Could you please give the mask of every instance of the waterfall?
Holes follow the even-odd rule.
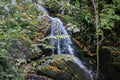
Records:
[[[36,1],[37,0],[34,0],[34,1],[37,6],[38,11],[42,12],[46,14],[48,14],[48,13],[46,9],[46,8],[43,7],[42,4],[43,6],[43,1],[42,0],[38,0],[38,4]]]
[[[69,54],[73,56],[74,56],[73,62],[79,66],[81,70],[82,69],[84,71],[86,76],[87,76],[88,80],[93,80],[93,76],[91,72],[93,72],[87,68],[87,67],[82,64],[82,61],[75,56],[74,50],[71,45],[72,45],[72,42],[64,26],[62,22],[59,18],[54,18],[48,15],[46,9],[42,6],[38,4],[36,4],[39,10],[44,12],[45,13],[46,13],[49,18],[49,20],[50,18],[52,22],[51,27],[51,31],[50,36],[60,36],[57,38],[51,38],[50,40],[50,44],[54,46],[54,48],[52,48],[52,54],[56,53],[57,54],[63,54],[61,53],[65,54],[63,53]],[[64,35],[65,35],[68,37],[60,37]],[[40,1],[42,0],[38,0]]]
[[[37,3],[38,11],[40,11],[47,14],[47,10],[42,6],[38,4]]]
[[[54,46],[55,48],[52,49],[52,54],[56,53],[59,54],[66,53],[70,54],[75,57],[73,60],[73,62],[77,64],[83,71],[84,69],[85,75],[89,78],[87,79],[93,80],[93,76],[91,72],[93,71],[88,70],[87,67],[85,67],[82,63],[82,61],[77,58],[74,53],[74,50],[71,45],[72,45],[72,41],[71,41],[70,37],[66,37],[64,38],[56,38],[58,39],[51,38],[50,40],[50,44]],[[50,17],[52,21],[51,30],[50,36],[51,34],[51,36],[62,35],[60,36],[64,35],[68,35],[69,36],[66,30],[65,31],[65,26],[64,28],[63,24],[60,19],[56,18],[54,18]],[[57,52],[54,51],[57,50]]]
[[[11,0],[12,5],[15,5],[16,7],[17,3],[16,0]]]
[[[72,44],[71,40],[69,39],[71,38],[65,38],[67,37],[63,38],[59,38],[57,39],[51,38],[50,40],[50,44],[52,44],[57,50],[57,52],[58,54],[63,53],[69,53],[73,55],[74,55],[73,52],[73,50],[71,46],[67,44]],[[69,37],[69,36],[63,25],[63,24],[60,19],[56,18],[54,18],[50,17],[50,18],[52,21],[51,27],[51,31],[50,35],[52,36],[56,36],[57,35],[61,37],[61,36],[66,35]],[[52,50],[52,54],[54,54],[54,49],[55,51],[54,47]]]

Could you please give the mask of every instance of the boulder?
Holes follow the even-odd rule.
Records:
[[[58,54],[60,55],[54,55],[46,58],[48,59],[43,63],[45,64],[39,65],[37,65],[36,68],[37,74],[40,75],[45,76],[54,80],[88,80],[83,71],[83,70],[78,67],[73,61],[73,59],[74,57],[70,55],[66,54]]]

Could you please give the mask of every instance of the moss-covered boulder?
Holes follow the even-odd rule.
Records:
[[[38,75],[45,76],[54,80],[88,80],[83,71],[83,70],[80,69],[73,61],[73,59],[74,57],[70,55],[66,54],[62,54],[58,55],[54,55],[49,57],[46,57],[45,63],[44,61],[42,64],[41,66],[41,60],[40,59],[40,63],[39,62],[39,61],[36,62],[38,62],[36,65],[35,64],[36,68],[36,71]],[[38,64],[40,64],[38,65],[37,64]]]

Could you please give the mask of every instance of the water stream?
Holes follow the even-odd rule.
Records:
[[[56,39],[52,38],[51,37],[50,42],[54,47],[52,50],[52,54],[56,53],[59,54],[63,53],[70,54],[76,58],[73,59],[74,63],[76,63],[83,71],[84,69],[85,74],[89,80],[93,80],[93,76],[91,72],[93,71],[87,69],[87,67],[85,67],[82,63],[82,61],[78,59],[75,55],[74,50],[71,45],[72,45],[72,42],[66,30],[65,31],[65,26],[64,28],[63,24],[60,19],[56,18],[54,18],[50,17],[52,21],[51,30],[51,35],[50,33],[51,36],[62,35],[60,36],[64,35],[68,35],[68,37],[62,38],[58,38]]]
[[[81,69],[84,71],[86,76],[87,76],[88,80],[93,80],[93,74],[91,73],[92,71],[87,68],[87,67],[82,64],[82,61],[75,56],[74,50],[71,45],[72,45],[72,42],[66,30],[65,29],[65,28],[62,22],[59,18],[54,18],[48,15],[47,13],[48,13],[46,9],[42,6],[41,5],[36,3],[36,5],[38,8],[38,10],[43,12],[47,14],[47,15],[51,20],[52,22],[51,27],[51,31],[50,36],[60,36],[57,38],[51,38],[50,40],[50,44],[54,46],[54,48],[52,48],[52,54],[60,54],[64,53],[69,54],[75,57],[73,60],[73,62],[77,64],[80,68]],[[39,0],[40,2],[41,4],[42,2],[43,1]],[[65,37],[60,37],[63,36],[66,35]]]
[[[12,5],[15,5],[16,7],[17,3],[16,0],[11,0]]]

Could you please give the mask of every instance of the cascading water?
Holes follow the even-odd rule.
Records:
[[[76,63],[83,71],[84,69],[85,75],[89,78],[87,79],[93,80],[93,76],[90,70],[87,69],[87,67],[85,67],[82,63],[75,55],[73,49],[71,45],[72,45],[72,41],[71,41],[70,37],[66,37],[64,38],[56,38],[58,39],[51,38],[50,40],[50,44],[52,44],[55,48],[52,49],[52,54],[57,53],[57,54],[66,53],[70,54],[76,58],[73,59],[74,63]],[[63,24],[60,19],[56,18],[54,18],[50,17],[52,21],[51,30],[51,35],[50,33],[51,36],[62,35],[60,36],[64,35],[68,35],[69,36],[66,30],[65,31],[65,26],[64,28]],[[57,50],[57,52],[54,51]]]
[[[38,3],[36,3],[36,0],[33,0],[37,6],[38,7],[38,11],[42,12],[46,14],[48,14],[47,10],[41,5],[43,4],[42,0],[38,0]]]
[[[11,0],[12,5],[15,5],[16,7],[17,3],[16,0]]]
[[[82,64],[82,61],[77,58],[74,53],[73,49],[71,45],[72,45],[72,42],[66,30],[65,31],[65,26],[64,28],[63,24],[60,19],[51,17],[47,14],[47,15],[51,20],[52,22],[51,27],[51,31],[50,36],[59,36],[58,38],[51,38],[50,40],[50,44],[54,46],[54,48],[52,48],[52,54],[56,53],[59,54],[63,53],[72,54],[70,55],[74,56],[73,62],[77,64],[80,68],[81,69],[84,71],[86,76],[87,76],[88,80],[93,80],[93,76],[90,70],[86,69],[88,68],[86,67]],[[47,13],[46,9],[42,6],[38,4],[36,4],[39,10],[44,11],[42,12]],[[62,35],[66,35],[68,37],[61,38],[60,36],[64,36]],[[43,2],[41,0],[39,1]]]
[[[47,10],[43,7],[41,5],[37,4],[38,10],[38,11],[42,11],[47,14]]]
[[[52,54],[54,54],[54,50],[55,50],[56,47],[57,51],[58,54],[63,53],[69,53],[73,55],[74,55],[73,52],[73,50],[71,46],[67,44],[72,44],[71,40],[69,39],[71,38],[65,38],[67,37],[64,38],[56,38],[58,39],[51,38],[50,41],[50,45],[51,43],[55,48],[51,49],[53,50],[52,51]],[[59,20],[61,19],[55,18],[50,17],[50,18],[52,21],[51,27],[51,31],[50,35],[52,36],[56,36],[56,35],[60,36],[60,37],[65,35],[68,36],[69,36],[67,32],[63,26],[63,23]]]

